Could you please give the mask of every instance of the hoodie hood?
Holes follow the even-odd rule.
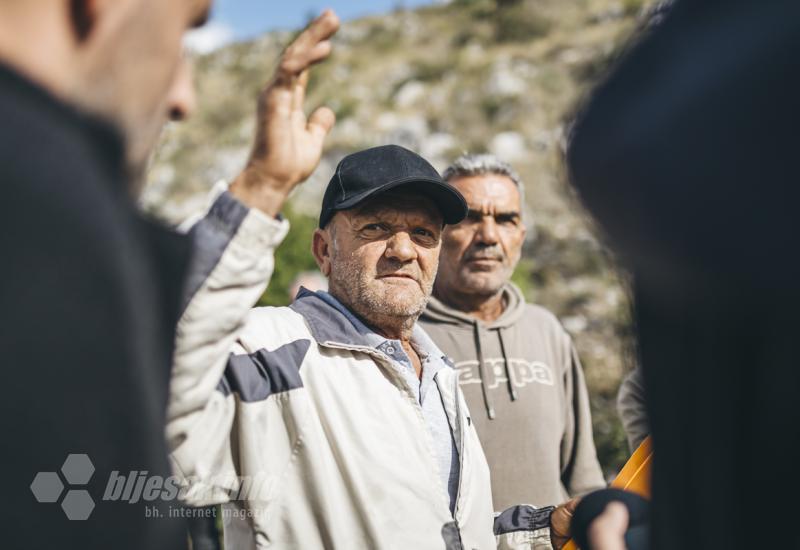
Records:
[[[502,292],[506,303],[506,307],[500,317],[491,323],[482,323],[486,329],[490,330],[507,328],[519,321],[524,313],[525,301],[521,290],[511,282],[507,282],[503,287]],[[422,320],[464,326],[474,326],[477,320],[466,313],[453,308],[445,304],[432,295],[422,316]]]

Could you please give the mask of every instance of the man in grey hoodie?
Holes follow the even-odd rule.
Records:
[[[460,377],[460,383],[490,467],[495,510],[520,501],[540,506],[554,504],[605,485],[594,447],[588,395],[579,359],[569,336],[552,313],[537,305],[526,303],[521,291],[509,279],[520,257],[526,229],[522,219],[523,187],[512,167],[490,155],[462,155],[444,172],[443,177],[463,194],[470,210],[466,219],[457,225],[448,226],[443,233],[439,269],[432,297],[419,322],[447,355],[453,358]]]

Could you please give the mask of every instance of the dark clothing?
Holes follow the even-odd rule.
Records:
[[[574,132],[569,159],[575,185],[635,274],[636,312],[646,396],[655,453],[653,477],[653,547],[659,549],[692,548],[733,550],[772,545],[800,549],[800,536],[794,526],[800,481],[796,473],[800,458],[800,413],[797,396],[800,380],[796,345],[800,296],[798,145],[800,113],[800,4],[796,0],[766,1],[678,2],[662,24],[621,64],[615,74],[596,93]]]
[[[149,475],[170,476],[164,437],[165,414],[174,329],[189,248],[184,238],[140,218],[130,197],[124,173],[123,143],[117,133],[103,123],[78,113],[6,67],[0,66],[0,178],[2,185],[0,228],[0,359],[3,365],[4,397],[0,400],[3,446],[3,502],[0,513],[6,526],[2,544],[8,548],[96,548],[167,549],[185,547],[184,523],[175,520],[146,518],[146,509],[162,501],[131,503],[101,500],[111,472],[147,471]],[[54,502],[37,502],[30,488],[37,472],[58,472],[69,453],[87,454],[95,468],[87,487],[61,475],[66,486]],[[87,489],[96,506],[86,521],[69,521],[61,507],[70,488]]]

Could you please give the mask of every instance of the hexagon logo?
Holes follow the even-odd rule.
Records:
[[[81,521],[89,518],[95,506],[94,502],[87,490],[73,490],[68,491],[61,504],[61,506],[69,520],[77,520]]]
[[[37,501],[41,503],[53,503],[57,502],[64,488],[64,485],[56,472],[39,472],[35,477],[30,487],[33,494]]]
[[[61,507],[68,519],[81,521],[89,518],[95,506],[93,499],[87,490],[71,488],[75,486],[87,485],[96,469],[87,454],[69,454],[63,464],[60,471],[63,478],[56,472],[38,472],[30,486],[33,495],[39,503],[57,503],[65,489],[64,479],[70,488],[61,502]]]
[[[88,483],[92,476],[95,470],[94,466],[89,458],[87,454],[69,454],[61,468],[62,473],[68,483],[72,485],[84,485]]]

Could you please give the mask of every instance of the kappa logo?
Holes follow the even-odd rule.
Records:
[[[508,361],[514,386],[520,388],[532,383],[537,383],[553,387],[555,379],[551,367],[541,361],[528,361],[517,358],[509,358]],[[503,358],[490,358],[483,361],[487,368],[488,379],[486,383],[487,388],[492,389],[508,383],[508,378],[506,374],[505,362]],[[481,380],[477,360],[456,362],[455,366],[459,375],[459,381],[461,385],[480,384]]]

